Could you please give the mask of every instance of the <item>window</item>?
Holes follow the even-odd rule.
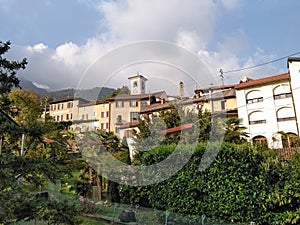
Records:
[[[52,112],[53,111],[56,110],[56,104],[52,104],[51,107]]]
[[[73,102],[71,101],[70,100],[67,104],[67,108],[72,108],[73,106]]]
[[[118,127],[115,128],[115,133],[120,133],[120,128]]]
[[[117,124],[121,124],[122,122],[122,115],[118,115],[117,118]]]
[[[72,120],[72,113],[68,113],[66,116],[67,121],[68,120]]]
[[[136,100],[131,100],[130,103],[130,107],[138,107],[138,101]]]
[[[285,83],[278,85],[273,89],[273,94],[275,101],[276,99],[280,99],[291,98],[292,97],[291,93],[291,89],[289,84]]]
[[[130,115],[130,122],[137,121],[139,117],[139,113],[137,112],[131,112]]]
[[[259,136],[255,136],[252,140],[252,141],[254,145],[258,145],[266,147],[268,146],[267,142],[267,138],[261,135],[257,135]]]
[[[263,112],[261,111],[254,111],[256,112],[251,112],[253,113],[249,114],[249,124],[251,125],[258,124],[262,124],[266,123],[266,120]]]
[[[116,107],[118,108],[122,108],[124,105],[123,101],[116,101]]]
[[[279,122],[288,121],[295,120],[295,117],[286,117],[284,118],[277,118],[278,123]]]
[[[261,92],[258,90],[255,90],[248,92],[246,98],[246,103],[249,104],[261,102],[263,101],[263,98]]]
[[[146,106],[147,108],[147,104],[148,105],[146,101],[142,101],[141,103],[141,107],[143,110]]]
[[[57,121],[63,121],[63,115],[58,115],[57,117]]]
[[[259,102],[263,102],[263,97],[258,97],[260,98],[248,99],[246,100],[247,104],[255,103]]]
[[[284,93],[275,95],[274,96],[275,101],[276,99],[280,99],[291,98],[292,96],[292,94],[290,93]]]
[[[125,130],[124,133],[125,138],[131,138],[135,135],[133,135],[133,131],[131,130]]]
[[[104,130],[108,129],[108,123],[101,123],[101,129]]]
[[[59,103],[58,106],[58,110],[62,110],[63,108],[63,103]]]
[[[280,122],[286,121],[295,120],[295,116],[293,108],[289,107],[282,107],[284,108],[280,108],[277,112],[277,121]]]
[[[88,114],[82,114],[82,120],[88,120]]]
[[[226,108],[226,101],[221,101],[221,110],[225,110]]]
[[[101,112],[101,118],[104,118],[108,117],[108,113],[110,112],[107,111],[105,112]]]
[[[266,120],[257,120],[253,121],[249,121],[249,124],[252,125],[258,124],[262,124],[266,123]]]

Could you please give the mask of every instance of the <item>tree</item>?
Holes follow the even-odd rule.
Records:
[[[12,89],[12,88],[17,87],[19,87],[19,80],[16,76],[17,71],[21,69],[25,69],[27,62],[26,58],[24,58],[21,62],[15,61],[10,61],[2,56],[10,49],[10,42],[4,42],[0,41],[0,108],[6,112],[11,112],[10,103],[10,99],[9,101],[8,95]]]
[[[11,106],[14,112],[17,112],[14,118],[17,123],[21,125],[26,126],[32,123],[36,123],[39,118],[40,118],[43,111],[41,104],[40,98],[37,94],[30,90],[14,89],[8,95],[8,97],[11,103]]]
[[[19,81],[16,75],[17,71],[21,69],[25,69],[27,61],[25,57],[21,62],[15,61],[10,61],[3,56],[10,48],[10,42],[4,42],[0,41],[0,108],[1,112],[0,119],[1,122],[0,127],[0,155],[2,154],[3,148],[9,144],[9,142],[5,142],[4,138],[6,133],[10,133],[12,135],[9,137],[17,137],[21,132],[16,123],[9,118],[9,114],[13,113],[8,95],[13,88],[19,86]]]
[[[244,131],[247,128],[243,126],[241,126],[241,119],[233,117],[232,118],[228,118],[226,122],[225,132],[224,141],[226,142],[238,144],[245,143],[246,141],[246,139],[244,138],[248,137],[248,133]]]
[[[21,69],[25,69],[27,62],[24,58],[22,62],[10,61],[2,56],[10,49],[10,42],[0,42],[0,141],[0,200],[2,203],[0,207],[0,223],[7,224],[15,224],[15,222],[26,219],[30,220],[34,218],[45,220],[51,223],[60,224],[76,224],[75,216],[79,211],[71,204],[47,197],[42,199],[31,191],[36,191],[47,181],[54,181],[64,176],[68,171],[64,157],[62,161],[61,153],[66,152],[66,146],[62,145],[59,152],[57,146],[48,146],[51,154],[47,157],[43,154],[37,154],[44,150],[47,151],[47,146],[45,147],[43,141],[43,136],[46,130],[50,131],[45,124],[38,121],[39,116],[41,112],[38,101],[37,96],[30,92],[19,90],[15,90],[11,92],[13,88],[19,86],[19,81],[16,76],[16,72]],[[27,154],[21,157],[16,153],[20,152],[21,144],[21,134],[26,132],[28,135],[25,150],[37,153],[35,154]],[[56,130],[56,134],[62,135],[60,130]]]

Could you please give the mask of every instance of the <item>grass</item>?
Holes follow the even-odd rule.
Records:
[[[78,219],[80,219],[82,221],[80,225],[108,225],[109,223],[102,222],[94,220],[89,218],[84,218],[86,217],[79,216]],[[49,224],[47,222],[39,221],[29,221],[27,222],[23,221],[16,224],[21,225],[45,225]]]
[[[83,220],[82,221],[81,225],[107,225],[110,223],[106,223],[102,222],[87,218],[83,217],[81,217],[79,218]]]

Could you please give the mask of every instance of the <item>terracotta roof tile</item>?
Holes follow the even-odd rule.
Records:
[[[149,105],[143,109],[142,108],[141,113],[151,112],[161,110],[167,109],[171,107],[171,103],[170,102],[167,102],[163,103],[156,103]]]
[[[134,95],[128,94],[121,94],[111,98],[108,98],[107,101],[124,100],[134,100],[145,99],[149,98],[149,97],[154,95],[155,97],[159,97],[164,94],[166,93],[163,91],[159,92],[146,94],[138,94]]]
[[[237,90],[246,88],[254,86],[257,86],[274,82],[282,80],[286,80],[290,78],[290,75],[288,73],[284,73],[284,74],[277,75],[254,80],[249,80],[248,82],[244,82],[237,85],[235,87]]]
[[[209,89],[213,90],[224,89],[229,89],[233,88],[238,84],[230,84],[228,85],[214,86],[203,88],[201,88],[194,90],[195,93],[199,91],[201,91],[205,92],[211,90]]]
[[[120,126],[119,128],[121,129],[125,129],[129,128],[136,127],[139,125],[139,121],[133,121],[131,122],[125,123]]]

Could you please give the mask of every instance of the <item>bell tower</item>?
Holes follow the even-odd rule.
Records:
[[[131,95],[141,94],[145,94],[146,92],[146,83],[147,79],[143,76],[138,73],[137,74],[137,75],[127,78],[130,80],[130,87]]]

